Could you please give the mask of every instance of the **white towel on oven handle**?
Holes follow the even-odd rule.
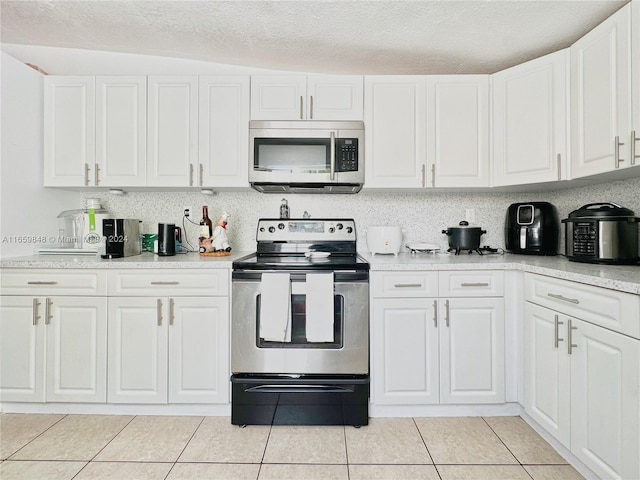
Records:
[[[260,328],[260,337],[267,341],[282,342],[291,342],[291,282],[289,274],[285,273],[263,273],[261,279]]]
[[[314,273],[306,275],[306,337],[308,342],[334,342],[334,280],[333,273]]]

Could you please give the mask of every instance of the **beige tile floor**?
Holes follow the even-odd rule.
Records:
[[[303,479],[368,480],[379,479],[472,480],[575,480],[583,478],[519,417],[403,418],[373,418],[367,427],[248,426],[244,429],[231,425],[228,417],[207,417],[2,414],[0,418],[0,479],[69,480],[107,479],[174,480],[182,479],[269,480]]]

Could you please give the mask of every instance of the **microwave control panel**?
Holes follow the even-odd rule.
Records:
[[[574,255],[585,256],[592,256],[596,255],[597,226],[595,222],[577,222],[574,224],[573,235],[573,251]]]
[[[335,157],[336,161],[336,172],[347,172],[358,171],[358,138],[336,138],[336,153]]]

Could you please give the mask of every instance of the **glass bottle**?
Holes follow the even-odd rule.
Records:
[[[287,200],[283,198],[282,201],[280,208],[280,219],[290,219],[288,202]]]
[[[201,239],[205,238],[206,239],[211,238],[213,230],[212,223],[208,215],[208,207],[203,205],[203,216],[200,222],[200,227],[199,238]]]

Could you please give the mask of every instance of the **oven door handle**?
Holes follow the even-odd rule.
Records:
[[[244,392],[257,393],[319,393],[352,393],[355,391],[353,387],[345,387],[333,385],[311,385],[307,384],[293,385],[280,385],[276,384],[274,385],[262,385],[246,388]]]

